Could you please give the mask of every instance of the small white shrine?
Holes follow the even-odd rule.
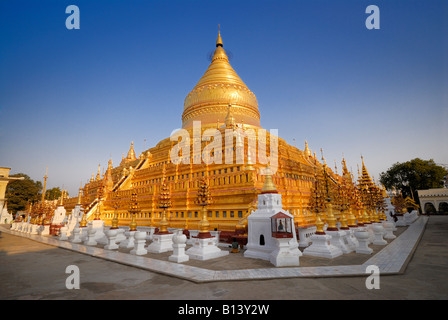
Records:
[[[73,236],[73,232],[76,227],[79,227],[79,223],[82,217],[82,214],[81,207],[78,203],[73,210],[72,208],[71,214],[67,215],[66,217],[64,226],[61,229],[60,240],[69,240],[74,237]]]
[[[0,224],[8,224],[12,222],[14,220],[12,214],[8,212],[7,206],[7,202],[5,200],[3,207],[0,204]]]
[[[248,223],[248,240],[244,257],[268,260],[276,266],[299,266],[299,258],[302,254],[298,248],[298,244],[292,216],[289,212],[282,209],[282,203],[281,194],[278,193],[270,175],[266,175],[265,182],[261,194],[258,195],[258,209],[250,214],[247,219]]]
[[[53,225],[62,225],[66,217],[66,210],[62,204],[55,209],[53,217],[51,223]]]

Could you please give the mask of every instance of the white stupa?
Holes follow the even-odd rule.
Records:
[[[248,242],[246,246],[247,250],[243,253],[245,257],[267,260],[272,262],[276,266],[299,266],[299,258],[302,254],[298,248],[298,244],[292,216],[289,212],[282,209],[282,198],[280,193],[278,193],[270,175],[266,175],[265,182],[261,194],[258,195],[258,209],[250,214],[247,219],[248,223]],[[282,231],[285,235],[284,237],[280,236],[277,229],[273,230],[273,216],[279,217],[285,221],[291,221],[289,225],[282,224]]]

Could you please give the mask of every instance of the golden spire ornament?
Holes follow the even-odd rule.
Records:
[[[349,215],[348,213],[347,221],[348,227],[355,228],[353,227],[357,227],[356,222],[356,217],[354,215],[351,207],[349,207]]]
[[[317,174],[316,168],[315,167],[314,178],[313,187],[309,203],[310,209],[315,215],[315,219],[317,222],[318,215],[323,212],[323,211],[325,207],[325,198],[322,184]]]
[[[46,173],[44,177],[44,182],[42,194],[41,201],[43,203],[45,199],[46,191],[47,175],[48,171],[48,167],[47,165],[46,172]]]
[[[95,178],[96,181],[100,180],[101,177],[100,172],[101,165],[99,163],[98,168],[97,174]]]
[[[163,210],[162,214],[162,218],[159,225],[159,229],[158,234],[167,234],[169,233],[167,229],[167,228],[169,224],[166,217],[166,213],[167,209],[171,207],[172,204],[170,198],[171,200],[169,188],[166,183],[165,179],[164,179],[161,186],[160,190],[159,203],[159,207]]]
[[[137,193],[136,188],[133,187],[132,190],[130,204],[129,210],[128,210],[131,215],[131,221],[129,225],[130,228],[129,231],[137,231],[136,214],[140,211],[138,206],[137,197]]]
[[[270,169],[268,166],[266,169],[266,172],[264,184],[261,193],[278,193],[277,189],[273,181]]]
[[[371,224],[371,219],[368,214],[367,210],[364,206],[362,213],[363,211],[363,217],[362,215],[363,221],[363,223],[366,224]]]
[[[101,215],[100,208],[103,195],[103,186],[102,182],[100,182],[97,189],[97,197],[98,201],[97,206],[97,211],[96,211],[94,220],[101,220]]]
[[[319,213],[317,213],[316,216],[316,220],[315,224],[317,228],[315,233],[319,235],[325,234],[324,230],[323,229],[324,224],[321,219]]]
[[[210,193],[209,186],[205,177],[201,179],[199,187],[197,198],[195,203],[202,207],[202,219],[199,224],[200,230],[198,237],[201,238],[211,238],[211,235],[209,231],[209,227],[210,225],[207,216],[207,206],[212,203],[212,198]]]
[[[119,220],[118,217],[118,209],[120,206],[120,198],[118,193],[117,191],[113,193],[112,198],[112,205],[114,209],[114,216],[112,220],[112,224],[111,229],[118,229]]]
[[[305,140],[305,146],[304,153],[307,157],[311,157],[311,151],[308,146],[307,140]]]
[[[216,43],[216,47],[220,46],[223,47],[223,43],[220,32],[220,25],[218,25],[218,37]]]
[[[337,220],[334,215],[333,212],[333,207],[331,201],[328,201],[327,204],[327,221],[328,225],[327,230],[330,231],[338,231],[338,229],[336,225]]]
[[[348,222],[345,212],[342,212],[341,215],[341,220],[340,218],[341,225],[342,226],[340,226],[342,230],[346,230],[349,229],[348,224]]]
[[[79,225],[80,228],[83,228],[87,226],[87,214],[90,202],[89,200],[88,189],[88,188],[87,185],[83,191],[83,205],[82,203],[83,211],[83,215]]]
[[[325,160],[323,156],[323,152],[321,148],[322,158],[323,162],[324,160],[323,169],[323,173],[325,185],[326,201],[326,205],[327,221],[328,225],[327,230],[330,231],[338,231],[338,229],[336,225],[337,220],[334,215],[333,212],[332,197],[332,193],[330,183],[330,179],[327,170],[327,165]]]

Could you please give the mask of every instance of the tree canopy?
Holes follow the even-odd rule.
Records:
[[[413,198],[418,199],[417,190],[436,188],[441,188],[444,184],[444,178],[448,173],[445,168],[435,163],[433,159],[427,160],[423,160],[419,158],[414,159],[403,163],[396,163],[390,168],[387,171],[380,174],[380,181],[388,190],[394,188],[402,192],[404,197],[408,196]]]
[[[46,190],[45,195],[45,199],[49,200],[53,200],[58,199],[61,197],[62,193],[61,189],[58,187],[54,187],[54,188]]]
[[[19,211],[25,210],[29,202],[34,202],[39,200],[40,195],[42,191],[42,183],[39,181],[35,181],[31,179],[28,175],[21,173],[11,175],[11,177],[24,177],[24,180],[15,180],[8,183],[6,190],[6,196],[8,203],[8,210],[14,215]]]

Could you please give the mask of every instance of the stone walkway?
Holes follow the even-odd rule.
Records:
[[[270,267],[239,269],[214,270],[186,264],[180,264],[144,256],[137,256],[122,252],[106,250],[101,248],[72,243],[67,241],[60,241],[52,237],[33,235],[12,231],[4,227],[0,227],[0,231],[14,235],[21,236],[45,244],[58,247],[114,262],[166,275],[188,280],[196,283],[225,281],[294,278],[307,278],[353,276],[366,276],[366,268],[370,265],[377,265],[382,275],[403,273],[424,231],[428,217],[421,216],[395,239],[362,264],[356,264],[292,267],[284,267],[280,268]],[[208,262],[202,262],[201,265],[207,266]]]

